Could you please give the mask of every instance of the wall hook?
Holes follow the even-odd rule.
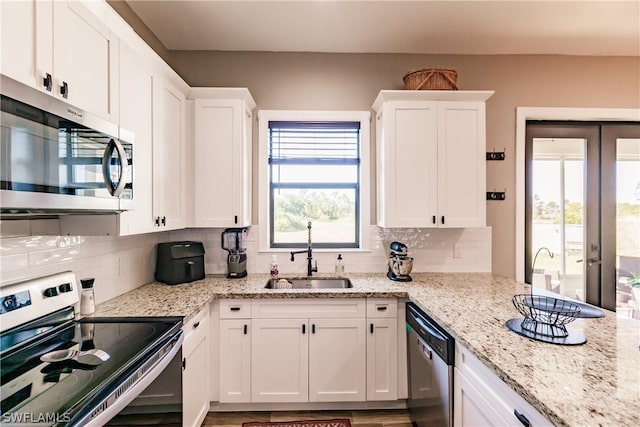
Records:
[[[486,160],[493,161],[501,161],[505,160],[505,158],[506,148],[504,148],[502,152],[496,152],[494,147],[493,151],[487,152],[486,153]]]

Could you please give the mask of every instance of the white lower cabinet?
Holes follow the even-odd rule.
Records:
[[[253,319],[251,366],[251,402],[308,402],[309,391],[308,386],[309,349],[308,342],[308,319]]]
[[[208,382],[204,378],[208,378],[209,362],[209,345],[208,341],[209,331],[209,324],[208,320],[209,310],[208,305],[183,326],[185,337],[182,347],[183,363],[183,375],[182,379],[183,385],[183,426],[200,426],[209,409],[209,399]]]
[[[368,318],[367,349],[366,375],[367,377],[367,401],[389,401],[398,399],[398,330],[397,326],[398,318]]]
[[[220,403],[245,403],[251,401],[251,364],[252,344],[251,339],[252,319],[231,319],[221,318],[220,323],[220,351],[219,356],[220,366],[219,385],[220,389],[219,398]]]
[[[493,373],[464,347],[456,343],[456,366],[454,370],[454,427],[483,426],[552,426],[550,422],[513,390]]]
[[[307,299],[294,300],[271,299],[252,301],[250,307],[239,299],[236,303],[220,301],[220,375],[220,403],[362,402],[366,400],[367,371],[366,366],[366,299],[333,299],[329,300]],[[252,318],[240,319],[236,318],[243,312]]]
[[[350,402],[366,400],[366,345],[365,318],[346,318],[344,319],[310,319],[309,352],[309,402]]]

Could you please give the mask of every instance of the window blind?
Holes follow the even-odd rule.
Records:
[[[359,164],[360,151],[359,147],[360,131],[360,122],[297,122],[269,121],[269,161],[270,165],[285,164]]]

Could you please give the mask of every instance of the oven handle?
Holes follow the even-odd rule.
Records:
[[[124,178],[125,174],[125,170],[128,166],[128,161],[124,147],[115,139],[111,139],[106,148],[102,161],[103,176],[106,184],[107,189],[112,196],[119,197],[125,187],[126,183]],[[115,189],[110,174],[110,166],[111,156],[115,148],[116,152],[117,151],[120,167],[118,183]]]
[[[89,418],[93,410],[89,411],[86,417],[80,420],[76,425],[104,425],[121,411],[142,392],[160,375],[173,359],[176,354],[180,351],[184,338],[184,334],[181,329],[176,335],[176,337],[171,339],[176,341],[171,350],[148,371],[147,374],[122,394],[107,408],[102,412],[93,418]]]

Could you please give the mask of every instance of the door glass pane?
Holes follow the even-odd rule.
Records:
[[[632,316],[634,310],[640,310],[640,139],[617,139],[616,145],[616,277],[617,312],[622,316],[627,315]]]
[[[585,164],[584,164],[586,140],[571,138],[533,138],[532,184],[533,201],[531,251],[535,262],[532,280],[534,286],[566,296],[585,301],[584,249],[585,219]],[[552,259],[544,247],[554,255]]]

